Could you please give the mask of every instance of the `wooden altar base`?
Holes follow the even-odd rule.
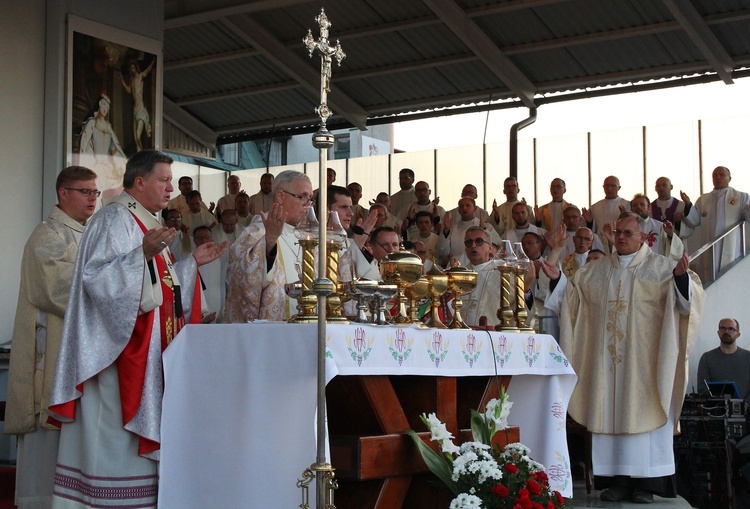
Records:
[[[328,425],[332,464],[340,487],[335,493],[335,504],[338,509],[398,509],[447,508],[452,496],[428,470],[412,441],[404,432],[410,429],[417,431],[422,439],[437,451],[437,444],[429,441],[429,433],[419,418],[419,414],[435,412],[457,439],[456,444],[471,440],[470,421],[471,409],[483,409],[489,400],[499,396],[500,385],[507,387],[512,377],[366,376],[336,376],[327,386]],[[510,428],[494,437],[500,445],[520,441],[518,428]]]

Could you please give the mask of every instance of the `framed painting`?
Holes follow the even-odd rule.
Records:
[[[162,113],[162,42],[71,15],[68,19],[66,89],[66,165],[76,164],[89,168],[97,173],[97,185],[104,198],[121,193],[126,160],[141,149],[159,149],[161,145]]]

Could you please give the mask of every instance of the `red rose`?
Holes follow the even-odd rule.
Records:
[[[548,482],[548,477],[545,471],[538,471],[540,472],[536,472],[533,474],[531,476],[539,481],[543,484],[549,483]]]
[[[500,498],[504,498],[508,495],[509,491],[507,487],[505,485],[501,484],[497,484],[496,486],[492,488],[492,492],[497,496]]]
[[[536,481],[530,478],[527,482],[527,487],[531,495],[535,496],[539,496],[541,493],[541,488],[540,484]]]
[[[533,509],[544,509],[544,507],[539,503],[533,503],[532,508]]]
[[[529,497],[528,498],[528,494],[526,497],[521,497],[517,498],[515,502],[514,509],[516,508],[521,509],[533,509],[533,503]]]
[[[557,509],[555,505],[552,501],[548,501],[547,504],[547,509]]]
[[[528,489],[527,489],[522,488],[518,490],[518,497],[521,498],[529,498],[529,493]]]
[[[516,465],[512,464],[506,464],[505,467],[504,467],[507,472],[511,474],[514,474],[518,472],[518,468]]]
[[[564,498],[559,491],[555,490],[554,493],[556,500],[559,505],[563,505],[564,503]]]

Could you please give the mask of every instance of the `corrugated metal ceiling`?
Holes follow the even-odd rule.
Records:
[[[750,74],[750,0],[253,0],[166,0],[164,94],[169,103],[218,136],[218,143],[283,134],[318,125],[314,108],[319,104],[319,55],[309,58],[301,40],[310,28],[317,39],[319,31],[315,18],[323,6],[331,22],[331,40],[339,39],[347,56],[340,67],[334,67],[329,103],[335,115],[328,121],[329,129],[393,121],[393,116],[428,115],[424,110],[452,107],[465,109],[539,106],[549,102],[613,92],[611,86],[628,84],[616,91],[719,80],[726,82]]]

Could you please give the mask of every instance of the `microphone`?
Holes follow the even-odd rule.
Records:
[[[350,229],[351,229],[352,233],[356,235],[365,235],[369,237],[370,235],[369,233],[365,232],[365,231],[361,226],[357,225],[351,225]]]

